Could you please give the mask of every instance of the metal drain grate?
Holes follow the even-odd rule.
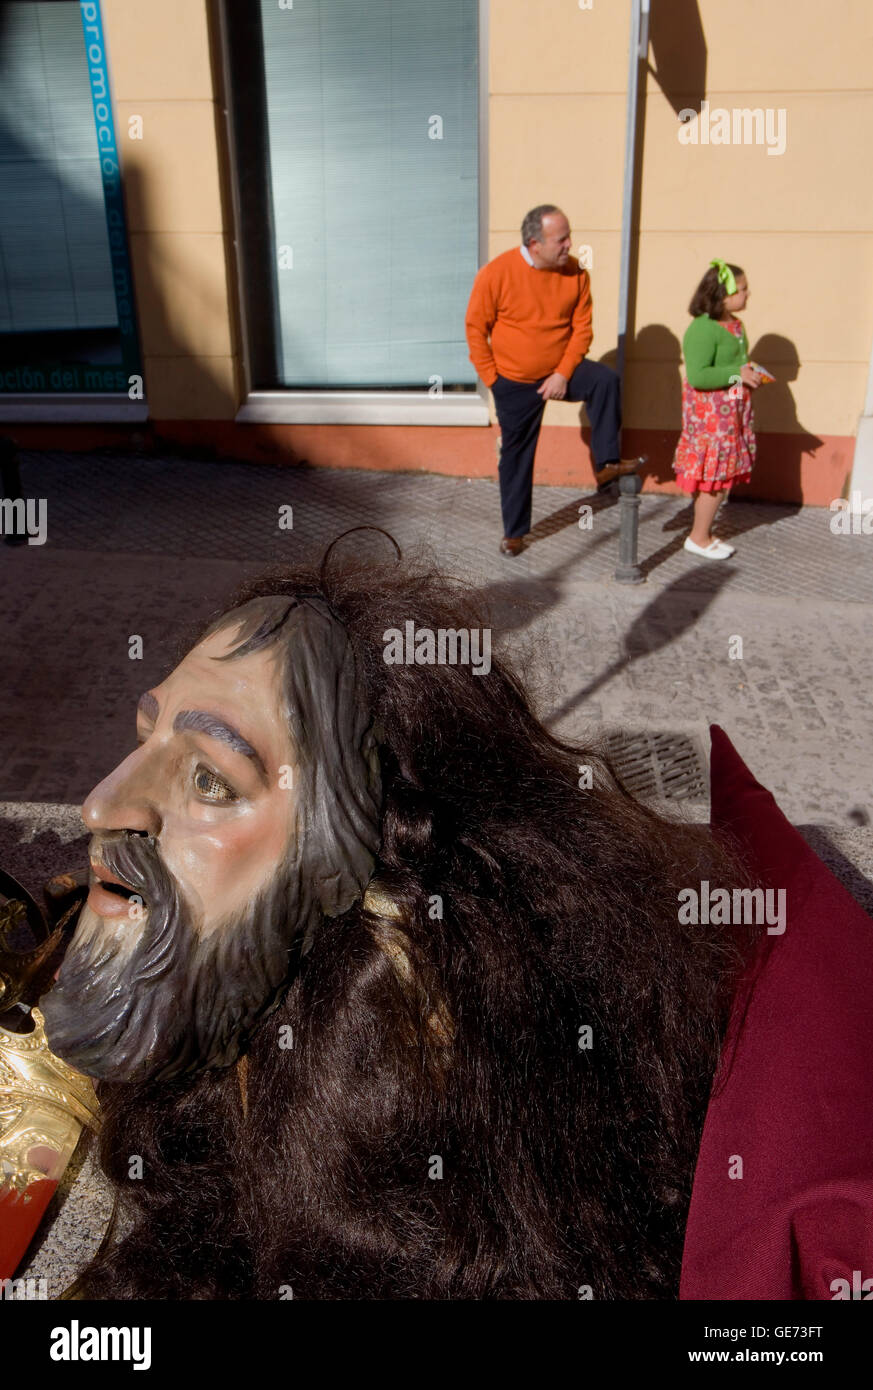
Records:
[[[706,762],[696,741],[687,735],[657,731],[630,734],[620,730],[606,735],[606,748],[622,781],[631,792],[642,797],[669,799],[707,800],[708,795],[708,772]]]

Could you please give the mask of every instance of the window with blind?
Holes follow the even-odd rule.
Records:
[[[117,389],[113,368],[123,365],[117,302],[81,9],[77,0],[40,0],[34,4],[17,1],[0,6],[0,362],[3,391]]]
[[[475,390],[475,373],[467,357],[463,315],[479,261],[478,90],[478,0],[293,0],[293,6],[266,0],[250,5],[227,0],[226,9],[250,370],[253,388],[344,389]]]

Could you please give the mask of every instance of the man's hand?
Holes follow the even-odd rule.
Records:
[[[553,372],[537,389],[544,400],[555,399],[563,399],[566,394],[568,379],[558,372]]]

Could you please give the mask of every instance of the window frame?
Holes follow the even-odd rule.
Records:
[[[73,391],[23,392],[0,392],[0,424],[21,423],[75,424],[112,423],[135,425],[146,423],[151,415],[147,392],[142,399],[131,400],[125,392],[85,392]],[[123,195],[125,180],[125,153],[123,143],[118,137],[119,124],[114,84],[112,78],[111,40],[108,32],[102,3],[99,3],[99,19],[107,78],[105,98],[110,108],[116,138],[113,152],[118,164],[119,187]],[[125,214],[124,233],[138,357],[136,372],[145,383],[145,355],[143,351],[142,330],[136,295],[136,281],[131,252],[131,229]]]
[[[297,389],[291,387],[253,388],[251,366],[253,356],[248,308],[250,300],[240,232],[243,217],[240,200],[239,157],[235,137],[237,111],[231,78],[230,47],[227,7],[231,0],[217,0],[221,90],[218,94],[223,118],[233,220],[232,233],[235,276],[234,306],[238,321],[243,398],[234,418],[241,423],[373,424],[418,425],[490,425],[488,392],[480,380],[471,391],[450,390],[437,397],[427,390]],[[478,0],[478,254],[480,267],[488,258],[488,34],[489,0]]]

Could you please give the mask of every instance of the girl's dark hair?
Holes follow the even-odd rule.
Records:
[[[721,315],[726,292],[725,286],[718,279],[718,268],[710,265],[701,280],[690,302],[688,312],[694,317],[705,314],[717,320]],[[745,274],[741,267],[727,262],[729,268],[736,279]]]
[[[388,665],[384,658],[387,629],[474,629],[489,625],[462,587],[435,573],[344,565],[323,574],[304,567],[250,583],[235,602],[263,595],[318,595],[346,628],[361,694],[377,730],[382,787],[381,836],[374,877],[383,894],[323,922],[294,968],[281,1005],[254,1034],[243,1066],[158,1085],[102,1084],[101,1160],[134,1219],[128,1235],[85,1274],[86,1297],[192,1298],[321,1299],[548,1299],[677,1297],[683,1238],[701,1129],[743,948],[726,927],[680,923],[677,894],[684,888],[745,882],[737,865],[702,826],[667,821],[628,794],[601,753],[554,738],[539,722],[507,658],[493,656],[489,675],[466,665]],[[142,1156],[141,1179],[128,1178],[131,1153]]]

